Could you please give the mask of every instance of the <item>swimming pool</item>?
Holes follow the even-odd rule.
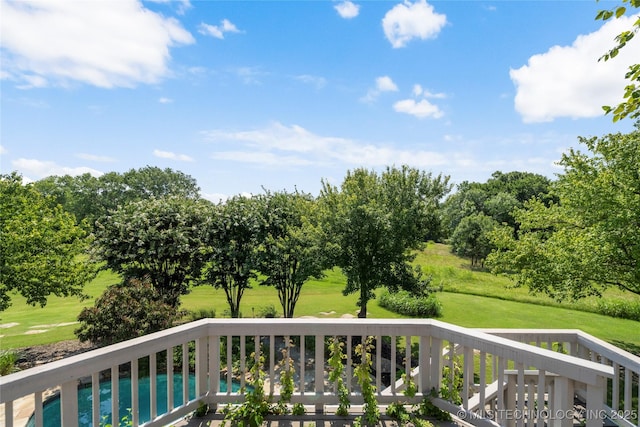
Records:
[[[99,427],[92,424],[92,391],[90,385],[78,387],[78,418],[80,427]],[[44,427],[61,427],[60,399],[58,394],[44,402],[43,411]],[[150,377],[139,378],[138,394],[139,398],[139,418],[140,422],[150,421]],[[101,424],[111,423],[111,380],[100,383],[100,404]],[[119,383],[119,412],[118,419],[128,415],[131,405],[131,378],[120,378]],[[167,412],[167,378],[165,374],[158,374],[156,382],[157,413],[162,414]],[[183,404],[182,383],[182,374],[174,374],[173,386],[174,408]],[[189,375],[189,400],[195,398],[195,376]],[[34,427],[36,423],[32,414],[25,427]],[[220,391],[226,391],[226,381],[221,381]],[[232,391],[237,391],[241,386],[234,382]]]

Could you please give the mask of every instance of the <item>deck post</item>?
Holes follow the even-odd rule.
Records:
[[[573,423],[574,393],[573,381],[566,377],[557,377],[554,382],[553,400],[554,400],[553,410],[550,416],[550,427],[572,427]]]
[[[77,381],[70,381],[61,385],[60,403],[61,415],[61,425],[67,427],[78,427],[78,399],[77,388],[78,386]],[[116,414],[115,420],[118,419]]]
[[[431,390],[440,391],[442,384],[442,339],[431,337],[429,375],[428,390],[423,391],[424,394],[428,394]],[[426,365],[425,367],[420,369],[426,369]]]
[[[322,414],[324,410],[324,336],[320,335],[316,335],[315,340],[315,376],[314,376],[316,400],[315,409],[316,414]]]
[[[602,427],[603,425],[604,404],[602,398],[603,393],[606,391],[606,378],[602,377],[598,377],[597,384],[587,384],[586,409],[587,411],[586,416],[586,427]]]
[[[204,336],[196,340],[195,364],[196,366],[196,393],[198,399],[206,395],[208,388],[207,380],[208,362],[208,337]]]

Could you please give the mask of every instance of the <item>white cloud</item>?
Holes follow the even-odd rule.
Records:
[[[6,148],[4,146],[0,145],[0,154],[7,154],[8,152]]]
[[[158,150],[157,149],[153,151],[154,156],[161,158],[180,161],[192,162],[193,158],[187,155],[183,154],[178,154],[173,152]]]
[[[194,43],[192,35],[174,18],[168,18],[147,9],[137,0],[122,0],[114,2],[64,1],[44,1],[26,0],[15,2],[0,0],[3,17],[0,35],[5,53],[3,57],[3,69],[22,88],[56,85],[66,86],[75,81],[106,88],[117,87],[132,87],[139,83],[154,83],[169,75],[170,47]]]
[[[224,33],[241,33],[241,31],[232,23],[228,19],[223,19],[220,25],[212,25],[204,23],[201,23],[198,28],[199,32],[204,35],[208,35],[220,39],[224,39]]]
[[[158,102],[162,104],[168,104],[173,102],[173,99],[171,99],[166,97],[162,97],[158,99]]]
[[[297,80],[306,84],[310,84],[315,86],[318,90],[319,89],[323,88],[326,84],[326,79],[322,77],[315,76],[309,75],[300,75],[293,77]]]
[[[175,0],[145,0],[155,3],[164,4],[168,4],[170,5],[176,3],[179,5],[177,11],[180,15],[182,15],[188,10],[192,8],[192,6],[190,0],[180,0],[176,2]]]
[[[634,39],[623,48],[615,59],[598,62],[598,58],[614,46],[613,38],[619,33],[630,28],[638,16],[633,17],[623,17],[609,21],[597,31],[586,35],[579,35],[571,46],[553,46],[547,52],[530,57],[527,64],[519,68],[510,70],[510,76],[516,87],[515,108],[525,122],[548,122],[560,117],[582,118],[602,116],[603,112],[601,106],[616,104],[622,100],[622,92],[627,83],[624,77],[629,64],[635,63],[640,56],[640,42]]]
[[[441,118],[444,114],[437,105],[435,105],[424,99],[417,101],[413,99],[406,99],[396,102],[393,106],[394,110],[397,112],[409,114],[421,119],[429,117],[436,118]]]
[[[347,19],[351,19],[357,17],[359,13],[360,6],[355,4],[349,0],[345,0],[340,3],[334,7],[338,13],[341,17]]]
[[[75,81],[106,88],[117,87],[131,87],[139,83],[154,83],[169,75],[168,63],[170,58],[169,48],[176,45],[193,43],[194,39],[176,19],[165,17],[144,8],[137,0],[123,0],[115,2],[78,2],[58,1],[42,2],[30,1],[11,2],[1,0],[3,17],[1,31],[2,43],[7,55],[3,59],[3,67],[19,87],[26,88],[59,85],[65,86]]]
[[[393,105],[394,111],[402,113],[409,114],[421,119],[429,117],[436,118],[436,119],[441,118],[444,114],[438,106],[427,100],[427,98],[431,98],[442,99],[446,98],[446,94],[442,93],[432,93],[428,90],[424,89],[421,84],[414,84],[412,91],[413,99],[406,99],[398,101]]]
[[[76,157],[86,160],[98,162],[114,162],[115,160],[114,158],[106,156],[101,156],[83,153],[79,153],[75,155],[77,156]]]
[[[447,22],[446,15],[436,13],[432,5],[428,4],[425,0],[418,0],[414,3],[407,0],[395,6],[385,14],[382,24],[385,35],[394,48],[405,47],[408,42],[417,37],[422,40],[435,38]]]
[[[61,166],[53,162],[34,159],[20,158],[12,161],[12,166],[21,173],[28,176],[32,179],[40,179],[49,176],[65,176],[63,175],[78,176],[87,173],[96,177],[103,175],[103,172],[87,167],[71,167]]]
[[[376,80],[376,86],[377,90],[381,92],[394,91],[398,91],[398,87],[397,86],[390,77],[386,76],[381,76],[383,77],[378,77]]]
[[[391,92],[398,91],[398,87],[389,76],[381,76],[376,78],[375,84],[375,88],[370,88],[365,96],[361,98],[362,102],[370,103],[375,101],[381,93],[386,92]]]
[[[418,167],[430,167],[442,165],[448,162],[446,155],[430,151],[400,149],[361,142],[343,138],[317,135],[297,125],[287,126],[277,122],[263,129],[246,131],[231,132],[219,130],[202,132],[206,140],[220,145],[233,144],[234,150],[218,150],[211,155],[215,159],[248,163],[271,167],[315,165],[333,167],[337,163],[369,167],[397,164],[407,164]]]
[[[258,85],[262,83],[260,78],[268,74],[260,69],[259,67],[240,67],[232,71],[236,74],[236,75],[242,79],[243,83],[249,85],[258,84]]]

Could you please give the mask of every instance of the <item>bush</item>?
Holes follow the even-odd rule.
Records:
[[[0,350],[0,376],[7,375],[18,371],[16,364],[19,358],[19,354],[13,350]]]
[[[442,305],[433,294],[422,296],[416,296],[406,291],[401,291],[394,293],[386,291],[379,297],[379,305],[382,307],[399,314],[408,316],[426,318],[442,316]]]
[[[640,303],[631,301],[609,300],[600,299],[598,302],[596,312],[605,315],[612,317],[640,321]]]
[[[131,279],[120,284],[110,286],[105,291],[95,302],[94,307],[84,308],[78,317],[81,326],[75,330],[75,334],[82,342],[89,341],[94,344],[102,346],[134,338],[171,327],[183,314],[162,301],[149,280]]]
[[[207,318],[215,318],[216,316],[216,310],[214,309],[200,309],[196,310],[192,310],[188,311],[187,315],[187,319],[190,321],[194,321]]]
[[[260,318],[274,318],[278,316],[277,310],[276,309],[274,305],[270,305],[266,306],[259,307],[255,310],[254,315],[255,317]]]

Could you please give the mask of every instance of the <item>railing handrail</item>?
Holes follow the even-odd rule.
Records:
[[[537,366],[550,372],[560,372],[568,378],[589,384],[594,384],[599,376],[612,378],[613,368],[590,361],[517,342],[481,331],[449,324],[431,319],[295,319],[231,319],[204,319],[124,342],[91,351],[65,359],[5,376],[0,377],[0,403],[14,400],[35,391],[42,390],[85,377],[99,370],[126,363],[154,352],[162,351],[173,345],[205,336],[257,335],[266,336],[303,335],[322,335],[329,336],[352,335],[373,336],[396,335],[430,336],[504,357],[528,365]],[[250,333],[246,327],[251,326]]]
[[[525,329],[483,328],[478,330],[492,335],[523,342],[536,342],[541,336],[545,337],[545,341],[556,342],[565,342],[576,343],[607,358],[610,361],[627,367],[636,372],[640,372],[640,357],[637,356],[625,350],[608,343],[581,330],[573,329]]]
[[[4,376],[0,376],[0,403],[17,399],[35,391],[44,390],[71,381],[89,376],[99,370],[109,369],[110,367],[126,363],[154,352],[162,351],[173,345],[200,337],[207,331],[208,325],[207,318],[198,321],[178,326],[137,338],[97,349]]]

